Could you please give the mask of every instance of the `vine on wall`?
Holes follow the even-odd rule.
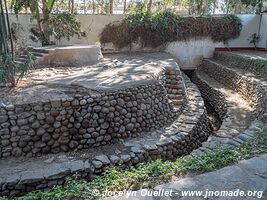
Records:
[[[171,11],[166,11],[154,14],[149,12],[139,11],[128,16],[120,22],[108,24],[103,30],[100,35],[100,43],[112,43],[119,48],[125,47],[137,42],[141,43],[143,47],[157,47],[165,44],[168,42],[185,40],[196,37],[210,37],[215,42],[226,42],[231,39],[237,38],[240,34],[242,27],[241,21],[236,15],[213,16],[185,17],[180,16]]]

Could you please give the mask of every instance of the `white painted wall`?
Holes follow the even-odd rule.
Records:
[[[250,41],[249,38],[253,33],[258,33],[260,21],[260,16],[258,15],[248,15],[244,14],[242,15],[238,15],[238,16],[242,21],[243,26],[242,29],[240,36],[238,38],[229,41],[229,47],[254,47],[252,43],[251,45],[249,42]]]
[[[98,37],[102,30],[108,23],[118,21],[122,19],[124,15],[78,15],[78,19],[80,20],[83,32],[84,31],[86,31],[87,35],[87,37],[80,39],[73,37],[70,41],[64,40],[63,40],[59,43],[63,45],[72,44],[94,44],[99,41]],[[11,23],[13,22],[21,24],[21,25],[23,29],[20,33],[20,40],[23,40],[23,43],[26,45],[40,46],[42,44],[33,42],[29,39],[30,31],[29,33],[29,28],[35,25],[36,21],[32,19],[30,15],[26,14],[19,14],[17,18],[15,15],[11,15],[10,18]]]
[[[213,56],[213,52],[216,46],[217,47],[224,47],[224,43],[214,43],[211,39],[207,38],[195,38],[197,39],[192,39],[187,41],[173,42],[167,45],[166,51],[170,53],[176,58],[177,58],[178,65],[184,69],[191,69],[195,68],[195,66],[199,65],[203,58],[208,58]]]
[[[258,33],[260,21],[260,15],[239,15],[239,17],[242,21],[243,27],[239,37],[233,40],[230,40],[227,45],[221,42],[219,43],[215,43],[209,38],[197,38],[186,41],[177,42],[173,42],[167,45],[166,51],[170,53],[177,58],[180,67],[184,69],[192,69],[196,67],[200,63],[203,58],[209,58],[213,56],[214,49],[217,47],[255,47],[248,41],[250,41],[249,37],[254,33]],[[264,19],[265,27],[262,27],[263,36],[265,33],[265,39],[267,36],[267,22],[266,24],[267,17],[264,15]],[[262,48],[262,44],[258,46]],[[266,40],[261,42],[263,43],[267,41]]]
[[[260,33],[261,37],[259,44],[259,47],[264,48],[265,48],[266,51],[267,49],[267,14],[263,14],[262,16],[261,25]]]
[[[248,39],[253,33],[258,32],[260,20],[260,15],[239,15],[243,23],[243,27],[240,36],[236,39],[228,41],[228,45],[221,43],[215,43],[208,38],[197,38],[186,41],[178,42],[174,42],[170,43],[167,47],[167,51],[171,53],[175,56],[182,67],[189,68],[195,67],[199,63],[203,57],[211,57],[215,47],[253,47],[253,44],[250,44]],[[121,20],[123,19],[123,15],[79,15],[78,17],[81,22],[82,26],[82,30],[87,31],[87,37],[81,39],[73,38],[69,41],[64,40],[59,44],[94,44],[99,41],[99,35],[102,30],[108,23]],[[35,22],[35,21],[31,19],[30,15],[24,14],[20,14],[18,18],[11,16],[11,21],[19,23],[22,25],[24,30],[21,33],[21,38],[25,47],[25,45],[29,45],[40,46],[40,44],[34,43],[28,38],[30,34],[28,30]],[[264,14],[262,18],[261,27],[261,40],[258,47],[266,47],[267,37],[267,14]]]

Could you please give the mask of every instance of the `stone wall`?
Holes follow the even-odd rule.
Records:
[[[204,81],[199,78],[197,74],[197,72],[196,71],[193,75],[192,79],[193,81],[198,87],[204,100],[209,102],[210,104],[218,114],[221,121],[223,121],[226,116],[227,110],[227,106],[224,94],[218,90],[217,90],[213,88],[208,84]]]
[[[251,56],[246,56],[245,54],[239,55],[238,53],[224,52],[214,52],[214,58],[218,60],[223,63],[227,64],[227,67],[232,68],[241,68],[243,69],[251,72],[258,75],[267,77],[267,73],[266,70],[263,69],[263,66],[267,67],[267,60],[260,59],[254,58],[253,60]]]
[[[169,160],[173,160],[178,156],[187,155],[194,149],[199,147],[203,141],[207,140],[208,134],[207,129],[208,123],[206,110],[199,91],[195,85],[191,83],[189,79],[185,77],[185,83],[187,91],[187,103],[182,114],[167,128],[163,130],[158,130],[150,133],[147,137],[148,139],[139,137],[139,140],[131,140],[127,142],[131,144],[124,144],[123,150],[118,154],[115,153],[97,156],[89,160],[87,159],[65,159],[59,163],[55,162],[52,162],[48,164],[35,160],[30,162],[33,162],[35,167],[37,165],[36,169],[26,169],[26,171],[22,172],[22,177],[16,174],[7,178],[0,182],[0,195],[17,196],[33,190],[41,190],[49,188],[55,185],[61,185],[66,181],[69,176],[74,175],[89,180],[103,172],[107,167],[115,165],[120,165],[123,167],[135,166],[143,162],[148,162],[155,159]],[[45,165],[45,169],[40,173],[38,166],[39,164],[41,168]]]
[[[226,67],[211,60],[204,60],[203,63],[202,68],[201,70],[206,73],[211,77],[212,77],[222,84],[237,92],[245,98],[249,103],[252,108],[255,109],[255,116],[259,116],[265,112],[266,108],[266,101],[265,90],[259,85],[261,85],[257,80],[253,81],[250,77],[236,72],[230,68]],[[225,62],[227,62],[226,59]]]
[[[179,113],[173,106],[167,97],[177,90],[169,90],[167,92],[163,85],[172,81],[178,85],[178,80],[181,80],[181,74],[174,72],[179,68],[171,70],[163,69],[163,74],[159,75],[158,79],[163,81],[163,84],[156,80],[148,81],[118,89],[96,91],[92,94],[88,96],[77,96],[66,99],[61,99],[54,101],[31,103],[20,105],[2,105],[0,115],[0,145],[0,157],[18,156],[25,155],[29,157],[35,156],[43,154],[65,152],[72,150],[86,149],[116,142],[122,138],[135,137],[142,132],[147,132],[155,130],[171,123]],[[168,77],[170,72],[173,76]]]

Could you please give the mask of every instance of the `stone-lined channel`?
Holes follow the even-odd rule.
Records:
[[[220,129],[222,122],[222,120],[219,115],[214,108],[209,102],[208,99],[204,98],[202,94],[202,92],[201,94],[204,101],[204,105],[205,105],[207,112],[209,126],[208,129],[210,134],[214,133],[215,132]],[[189,78],[193,83],[192,78],[192,77],[195,71],[196,70],[183,70],[183,71]],[[196,82],[195,84],[198,86]],[[200,91],[201,93],[201,89]]]

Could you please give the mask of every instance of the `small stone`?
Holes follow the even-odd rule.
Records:
[[[10,105],[12,104],[6,106],[6,108],[7,111],[14,111],[14,107],[15,109],[14,105]]]
[[[129,155],[123,154],[122,156],[121,154],[121,159],[125,162],[127,162],[131,160],[131,156]]]
[[[42,142],[48,142],[51,138],[50,134],[48,133],[44,133],[46,134],[42,135]]]
[[[147,106],[143,103],[141,105],[141,110],[146,110]]]
[[[37,119],[42,120],[46,118],[45,113],[41,112],[38,112],[37,115]]]
[[[126,125],[126,130],[130,131],[133,130],[134,126],[134,124],[130,123]]]
[[[41,136],[42,135],[46,132],[45,129],[41,128],[39,128],[37,132],[37,135]]]
[[[96,138],[96,142],[100,142],[103,141],[104,137],[102,136],[100,136]]]
[[[125,101],[123,99],[119,98],[117,100],[117,104],[120,106],[124,106],[125,105]]]
[[[37,129],[41,126],[40,125],[39,121],[35,121],[31,126],[33,129]]]
[[[110,158],[111,163],[117,164],[120,160],[118,156],[112,155],[108,158]]]
[[[102,162],[102,163],[106,165],[110,164],[110,162],[109,158],[105,155],[99,155],[101,156],[96,156],[95,159]]]
[[[99,135],[99,133],[97,132],[93,132],[92,135],[93,138],[97,138]]]
[[[69,138],[64,136],[61,136],[58,141],[60,144],[67,144],[69,142]]]
[[[1,143],[4,147],[9,145],[10,143],[10,141],[8,140],[2,140]]]
[[[55,110],[52,110],[50,113],[51,116],[53,117],[57,117],[59,115],[59,111]]]
[[[69,147],[72,149],[78,146],[79,143],[76,141],[72,141],[69,143]]]
[[[87,104],[87,101],[83,99],[80,101],[80,105],[82,106]]]
[[[97,105],[98,106],[94,106],[93,109],[94,112],[100,112],[101,110],[101,106]]]
[[[14,148],[12,151],[12,155],[17,156],[21,156],[22,154],[22,150],[18,147]]]
[[[51,107],[55,108],[59,108],[61,105],[61,101],[59,100],[57,101],[51,101]]]
[[[17,121],[17,125],[20,126],[24,125],[28,123],[27,119],[20,119],[18,120]]]
[[[108,129],[109,125],[109,123],[105,122],[102,124],[101,123],[101,128],[104,129]]]
[[[109,113],[109,109],[105,107],[103,107],[101,111],[103,113]]]
[[[76,99],[75,98],[72,102],[72,106],[78,106],[79,105],[79,101]]]
[[[57,128],[61,127],[61,123],[59,122],[55,122],[53,126],[55,127],[53,128]]]
[[[95,167],[95,168],[100,169],[103,165],[103,163],[97,160],[93,160],[92,163]]]

